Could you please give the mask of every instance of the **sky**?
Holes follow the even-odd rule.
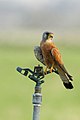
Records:
[[[16,3],[14,4],[19,4],[17,3],[24,5],[26,5],[32,8],[37,9],[41,8],[41,6],[45,6],[46,4],[54,2],[53,3],[54,6],[62,0],[52,0],[54,1],[50,0],[0,0],[0,2],[11,2],[9,3],[14,2]]]
[[[51,2],[52,0],[11,0],[11,1],[19,2],[19,3],[25,3],[25,4],[28,4],[29,6],[36,6],[37,7],[37,5],[40,6],[40,5],[45,5],[46,3]],[[58,2],[62,0],[57,0],[55,1],[55,0],[53,0],[55,5]],[[10,1],[10,0],[3,0],[3,1]],[[36,4],[38,4],[36,5]]]
[[[70,38],[73,37],[75,41],[76,36],[79,40],[80,40],[79,34],[80,26],[80,0],[0,0],[0,31],[5,31],[12,30],[16,31],[17,30],[26,30],[33,29],[35,31],[39,29],[42,31],[45,30],[51,30],[59,33],[63,35],[63,32],[65,37],[70,35]],[[68,34],[68,35],[66,34],[67,32]],[[75,37],[75,33],[76,35]]]
[[[80,0],[0,0],[0,28],[5,28],[7,26],[9,28],[11,26],[15,27],[20,26],[35,27],[46,26],[59,27],[80,27],[80,19],[79,15],[80,7]]]

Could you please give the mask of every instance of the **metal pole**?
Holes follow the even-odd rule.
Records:
[[[34,71],[30,70],[32,69],[26,68],[24,69],[20,67],[16,67],[18,68],[16,70],[23,75],[26,76],[28,75],[29,78],[36,83],[34,92],[32,101],[33,105],[33,119],[31,120],[40,120],[40,108],[42,101],[41,86],[42,83],[44,83],[44,80],[42,80],[45,76],[45,74],[43,70],[43,67],[42,67],[39,65],[34,67]],[[56,70],[51,71],[53,72],[56,72],[54,73],[58,74],[58,71]],[[47,71],[47,75],[48,74],[51,72],[49,71]],[[30,72],[29,76],[28,73],[28,72]]]
[[[41,87],[40,86],[36,86],[35,89],[35,93],[33,95],[33,101],[32,99],[33,107],[33,119],[31,120],[40,120],[40,108],[42,100]]]

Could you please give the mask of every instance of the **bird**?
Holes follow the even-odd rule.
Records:
[[[34,48],[34,52],[36,59],[44,65],[46,66],[44,72],[46,75],[47,71],[48,68],[51,74],[53,70],[57,71],[62,81],[64,86],[65,86],[66,89],[72,89],[73,87],[72,83],[73,79],[72,75],[70,75],[64,65],[61,54],[59,50],[56,46],[53,41],[54,35],[54,33],[53,32],[49,32],[47,31],[43,33],[42,38],[42,39],[39,46],[35,46]]]

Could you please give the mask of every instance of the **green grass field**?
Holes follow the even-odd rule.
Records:
[[[32,95],[34,91],[34,88],[35,84],[26,77],[23,76],[16,71],[16,67],[19,66],[24,68],[29,67],[32,69],[35,67],[33,66],[39,64],[39,62],[35,59],[33,51],[33,46],[24,46],[4,45],[0,45],[0,120],[31,120],[32,118]],[[45,82],[42,86],[42,93],[43,97],[41,109],[40,118],[42,120],[80,120],[80,47],[74,46],[66,46],[58,45],[60,49],[62,56],[64,62],[66,67],[68,70],[73,76],[74,82],[73,80],[74,89],[72,90],[66,90],[63,85],[61,80],[60,80],[59,76],[53,73],[45,77]]]

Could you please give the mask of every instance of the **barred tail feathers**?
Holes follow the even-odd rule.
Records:
[[[63,81],[63,86],[64,84],[65,88],[70,89],[74,88],[73,87],[72,83],[71,83],[68,75],[60,68],[58,68],[59,75],[62,81]]]

